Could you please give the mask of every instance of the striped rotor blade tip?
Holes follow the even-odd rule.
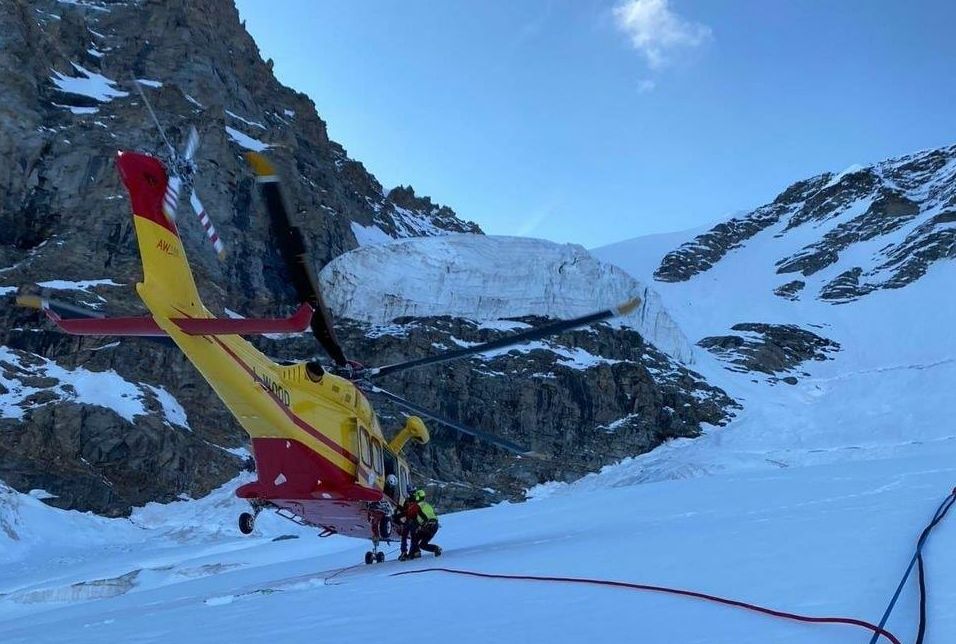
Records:
[[[163,202],[163,212],[170,221],[175,221],[179,198],[179,194],[181,186],[181,180],[176,176],[168,178],[169,180]]]
[[[201,203],[194,190],[190,197],[190,202],[205,231],[207,238],[209,239],[220,258],[224,256],[224,246],[212,222]]]

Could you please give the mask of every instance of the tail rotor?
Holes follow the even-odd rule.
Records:
[[[188,194],[191,207],[202,225],[206,235],[221,260],[225,257],[225,247],[197,194],[194,185],[194,179],[198,169],[194,159],[199,146],[199,136],[195,127],[190,127],[188,138],[182,152],[177,152],[167,136],[138,80],[134,79],[134,83],[169,152],[168,165],[169,181],[163,203],[163,212],[170,221],[176,221],[179,202],[181,194]]]

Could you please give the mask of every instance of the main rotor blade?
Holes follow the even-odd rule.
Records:
[[[198,132],[195,126],[191,126],[190,129],[182,157],[186,161],[191,162],[193,159],[198,148],[199,140]]]
[[[256,174],[261,193],[269,214],[273,233],[278,242],[280,252],[286,264],[287,270],[300,301],[309,303],[315,311],[311,321],[311,327],[314,335],[328,354],[338,366],[347,366],[349,362],[335,335],[331,317],[320,292],[312,261],[301,229],[292,223],[283,199],[279,185],[279,180],[272,165],[261,155],[249,151],[246,157]]]
[[[408,369],[454,360],[477,354],[521,344],[556,334],[568,330],[585,326],[614,317],[631,313],[640,303],[640,298],[633,298],[619,306],[569,320],[561,320],[496,340],[417,359],[366,370],[363,375],[367,378],[376,378]]]
[[[425,417],[451,428],[463,434],[469,435],[479,440],[493,444],[518,455],[538,459],[547,459],[545,455],[533,451],[493,434],[472,428],[444,418],[425,408],[397,395],[373,385],[365,389],[371,393],[378,394],[388,399],[398,406],[412,412],[417,415]]]

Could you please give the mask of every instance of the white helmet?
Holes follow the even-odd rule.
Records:
[[[394,487],[398,486],[398,477],[394,474],[389,474],[386,478],[386,482],[387,486]]]

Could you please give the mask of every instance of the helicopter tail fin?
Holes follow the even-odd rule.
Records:
[[[116,161],[122,181],[129,192],[144,274],[143,282],[137,285],[137,291],[153,312],[170,317],[180,317],[184,314],[196,317],[209,317],[202,303],[175,223],[163,210],[169,179],[163,164],[152,156],[131,152],[119,152]]]

